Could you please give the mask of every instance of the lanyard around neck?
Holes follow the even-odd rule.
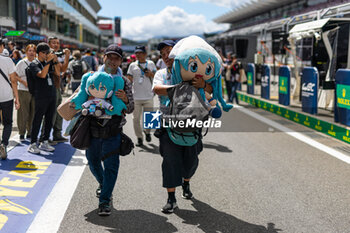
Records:
[[[171,77],[171,68],[167,68],[169,67],[165,68],[167,69],[167,74],[166,75],[168,81]]]
[[[40,64],[42,68],[43,70],[44,68],[44,67],[40,60],[38,59],[36,59]],[[47,75],[50,79],[51,78],[49,73],[48,71]]]
[[[144,70],[145,69],[147,69],[148,64],[147,60],[146,63],[145,68],[143,69],[141,66],[139,61],[137,61],[138,63],[138,65],[141,71],[141,75],[144,76],[145,72],[144,74]]]

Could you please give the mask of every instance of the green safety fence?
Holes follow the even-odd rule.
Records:
[[[320,132],[333,137],[337,139],[345,142],[350,144],[350,134],[349,130],[344,127],[327,122],[305,114],[298,112],[293,111],[284,107],[279,106],[247,95],[237,92],[238,98],[243,101],[251,105],[265,110],[305,126],[309,128]]]

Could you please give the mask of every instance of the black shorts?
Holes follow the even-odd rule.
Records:
[[[191,178],[194,174],[198,166],[198,156],[203,149],[203,144],[200,138],[194,146],[181,146],[174,143],[172,141],[169,137],[167,132],[164,129],[159,138],[160,142],[160,153],[163,158],[162,167],[163,187],[168,188],[173,188],[182,185],[182,178],[187,179]]]

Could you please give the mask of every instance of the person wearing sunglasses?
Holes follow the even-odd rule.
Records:
[[[52,127],[53,119],[54,114],[56,110],[56,90],[53,82],[52,71],[55,75],[59,75],[59,66],[58,59],[56,55],[50,52],[50,46],[46,43],[39,43],[37,47],[37,54],[38,58],[33,61],[30,65],[30,71],[31,77],[34,81],[34,89],[35,109],[34,118],[32,124],[31,139],[31,143],[28,148],[28,152],[36,154],[39,154],[41,150],[52,152],[56,149],[50,145],[49,145],[48,141]],[[45,116],[45,129],[43,139],[38,148],[37,144],[37,140],[40,127],[41,123],[44,116]]]

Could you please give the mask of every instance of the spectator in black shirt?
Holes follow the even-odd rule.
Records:
[[[32,123],[31,142],[30,146],[27,148],[30,153],[40,154],[40,150],[43,150],[51,152],[55,150],[55,148],[49,145],[48,141],[50,134],[52,126],[53,117],[56,110],[56,90],[53,83],[53,78],[49,73],[49,69],[53,69],[51,68],[54,67],[54,72],[59,76],[59,65],[58,61],[57,56],[50,52],[50,46],[46,43],[39,43],[37,49],[38,59],[34,60],[30,65],[31,75],[34,81],[35,85],[34,100],[35,98],[35,113],[34,118]],[[40,128],[40,125],[44,115],[45,117],[45,129],[43,138],[43,142],[41,142],[39,148],[37,146],[37,139]]]

